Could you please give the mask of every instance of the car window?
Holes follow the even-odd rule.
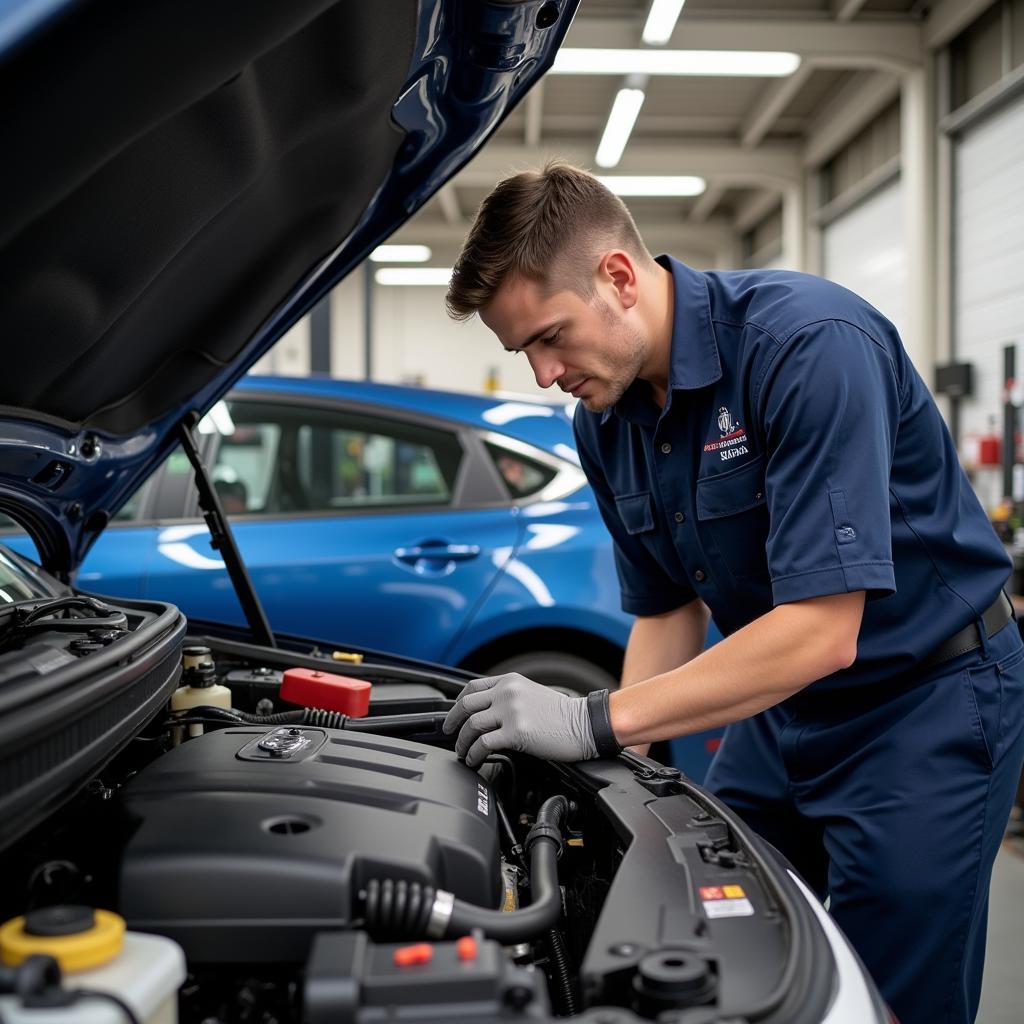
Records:
[[[281,429],[279,424],[270,422],[258,423],[235,422],[233,432],[222,436],[212,474],[213,482],[226,513],[288,511],[295,497],[293,493],[273,494],[274,470],[280,445]]]
[[[485,446],[512,498],[523,498],[538,493],[557,475],[557,471],[551,467],[518,453],[515,453],[486,441]]]
[[[451,504],[462,449],[456,434],[435,428],[356,413],[301,409],[293,406],[236,401],[229,403],[231,430],[221,435],[212,475],[226,511],[273,514],[301,511],[325,511]]]
[[[148,495],[152,488],[153,477],[151,476],[141,485],[115,515],[111,519],[111,523],[127,523],[139,520],[142,515]]]

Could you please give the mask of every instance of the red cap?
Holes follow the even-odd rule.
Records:
[[[393,955],[394,963],[399,966],[407,966],[428,963],[433,959],[433,947],[428,943],[419,943],[396,949]]]
[[[466,935],[457,940],[455,946],[458,959],[464,961],[471,961],[476,959],[478,954],[478,948],[476,940],[473,936]]]
[[[335,673],[303,668],[289,668],[284,673],[280,694],[283,700],[306,707],[311,707],[340,712],[352,717],[363,717],[368,715],[371,686],[369,682]]]

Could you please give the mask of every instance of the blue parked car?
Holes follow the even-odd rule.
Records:
[[[545,681],[584,690],[615,685],[632,619],[621,611],[611,546],[575,454],[570,416],[559,406],[337,380],[248,377],[200,425],[204,454],[260,599],[275,632],[345,638],[355,647],[380,649],[482,672],[519,671]],[[178,451],[166,460],[95,544],[79,570],[78,586],[107,594],[139,598],[161,595],[194,619],[246,623],[222,560],[211,548],[209,531],[197,508],[190,464]],[[32,555],[24,542],[10,545]]]

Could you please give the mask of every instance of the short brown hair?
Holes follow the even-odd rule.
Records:
[[[540,170],[524,171],[500,181],[482,203],[454,269],[445,301],[450,317],[463,321],[488,305],[503,282],[511,276],[521,276],[539,282],[550,291],[570,289],[588,299],[593,293],[591,256],[596,256],[600,248],[619,246],[639,259],[651,259],[626,205],[590,173],[561,161],[551,161]]]

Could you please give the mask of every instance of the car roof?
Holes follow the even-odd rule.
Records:
[[[546,402],[531,396],[509,395],[478,395],[424,388],[318,376],[305,378],[251,375],[240,380],[231,393],[237,395],[270,394],[278,396],[287,395],[366,404],[394,412],[410,412],[485,431],[504,434],[575,461],[570,405]]]

